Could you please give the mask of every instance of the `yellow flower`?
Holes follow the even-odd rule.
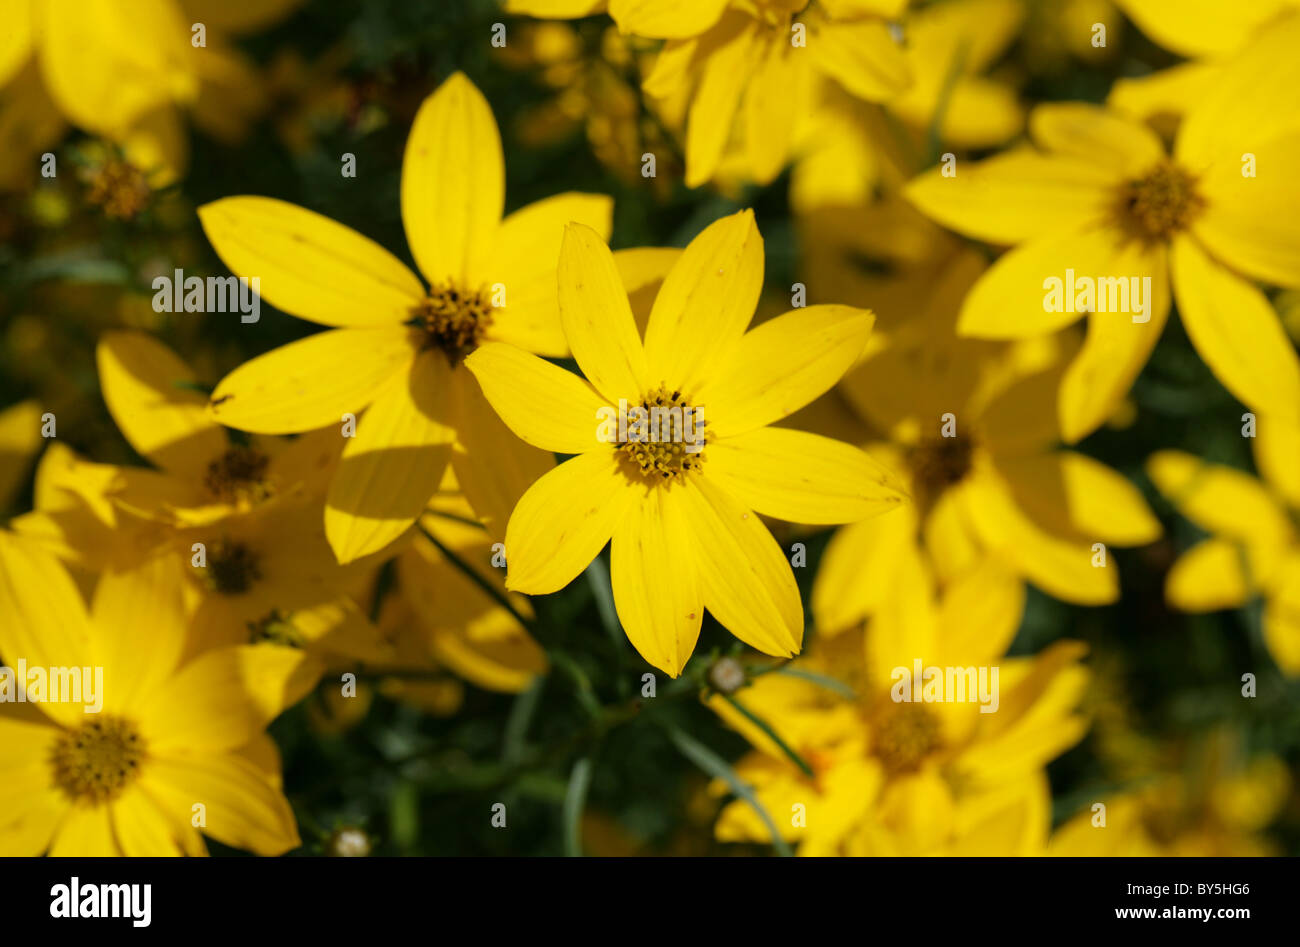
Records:
[[[232,442],[226,430],[212,420],[194,372],[172,351],[149,334],[133,331],[115,331],[102,334],[96,350],[98,372],[105,403],[124,437],[138,453],[161,469],[123,468],[107,493],[135,512],[178,526],[202,526],[230,516],[254,512],[263,506],[321,493],[343,444],[333,432],[320,432],[295,439],[260,438],[241,443]]]
[[[870,312],[837,306],[816,306],[791,312],[746,332],[762,287],[763,251],[751,211],[713,222],[682,252],[658,291],[642,341],[612,256],[599,234],[580,224],[568,225],[559,258],[559,303],[565,334],[586,381],[510,345],[487,344],[466,359],[493,408],[519,437],[545,450],[578,455],[539,479],[520,500],[506,529],[507,587],[527,593],[554,593],[578,575],[611,539],[614,604],[630,640],[648,662],[676,677],[695,646],[705,607],[733,634],[765,653],[788,656],[800,648],[804,615],[790,565],[756,513],[799,522],[836,523],[864,518],[891,508],[901,500],[890,476],[859,451],[827,438],[769,427],[828,389],[863,348],[874,320]],[[613,430],[613,420],[653,406],[678,414],[677,428],[656,441]],[[691,416],[707,425],[703,442],[688,443]]]
[[[280,789],[278,753],[263,731],[272,718],[301,695],[313,670],[301,654],[282,649],[228,648],[186,658],[187,639],[176,559],[160,556],[137,569],[103,574],[88,612],[75,585],[58,561],[25,541],[0,532],[0,652],[10,667],[23,660],[28,668],[102,669],[102,708],[93,713],[81,702],[45,700],[28,704],[8,704],[0,717],[0,853],[11,855],[204,855],[200,831],[225,844],[266,855],[280,854],[300,844],[292,813]]]
[[[379,550],[402,534],[423,511],[450,461],[477,516],[498,539],[510,509],[527,484],[552,466],[552,458],[512,438],[491,412],[461,361],[480,343],[498,339],[547,355],[567,354],[555,302],[554,269],[563,224],[579,219],[608,234],[612,202],[603,196],[568,193],[534,203],[503,219],[504,171],[500,138],[489,105],[469,80],[457,72],[423,102],[408,139],[402,173],[401,203],[408,242],[428,287],[389,251],[343,225],[292,204],[259,197],[225,198],[199,209],[205,231],[223,261],[239,276],[260,279],[263,298],[292,315],[336,328],[276,349],[236,369],[219,383],[211,398],[212,416],[225,425],[258,433],[289,433],[336,425],[341,432],[363,408],[330,486],[324,529],[341,563]]]
[[[1084,650],[1077,642],[1058,642],[1033,659],[1003,657],[1020,623],[1024,590],[1015,578],[992,563],[956,582],[937,598],[927,569],[913,556],[895,576],[900,592],[894,604],[871,621],[864,635],[857,632],[819,640],[814,650],[789,668],[763,674],[730,699],[712,695],[708,704],[757,747],[735,767],[780,829],[805,855],[1035,854],[1044,843],[1050,823],[1050,803],[1042,766],[1080,740],[1087,724],[1075,710],[1088,676],[1078,662]],[[918,659],[924,669],[971,669],[980,692],[936,694],[945,700],[902,700],[912,693],[898,669],[914,673]],[[741,799],[725,807],[714,830],[722,841],[765,841],[771,837],[757,813]],[[789,754],[739,708],[763,721],[812,771],[800,770]]]
[[[813,7],[802,0],[610,0],[608,11],[624,34],[667,40],[643,86],[657,100],[691,97],[686,122],[686,185],[695,188],[711,180],[719,169],[735,124],[741,125],[750,178],[763,185],[774,179],[790,157],[795,125],[807,106],[816,76],[826,75],[855,95],[873,102],[888,99],[906,88],[910,80],[903,52],[889,31],[887,20],[900,16],[909,0],[832,0]],[[507,8],[539,16],[572,17],[594,13],[600,5],[559,0],[512,0]]]
[[[1063,380],[1059,416],[1066,441],[1076,441],[1103,423],[1118,407],[1162,331],[1169,310],[1171,278],[1184,326],[1201,357],[1225,386],[1246,404],[1294,414],[1300,402],[1300,363],[1271,306],[1252,278],[1285,287],[1300,287],[1300,219],[1276,211],[1300,202],[1300,121],[1288,98],[1300,79],[1300,61],[1291,53],[1300,39],[1299,15],[1254,41],[1183,122],[1171,156],[1150,128],[1106,109],[1080,104],[1043,105],[1031,115],[1030,132],[1041,149],[1021,148],[944,177],[938,168],[910,184],[907,195],[931,217],[968,235],[1016,247],[996,262],[965,299],[958,331],[986,338],[1018,338],[1046,332],[1077,321],[1079,313],[1049,311],[1043,294],[1047,278],[1066,279],[1066,269],[1090,278],[1150,278],[1147,322],[1123,313],[1091,311],[1085,345]]]
[[[818,628],[831,634],[856,624],[896,594],[895,574],[907,558],[922,555],[944,583],[989,560],[999,560],[1021,578],[1066,601],[1098,605],[1118,598],[1118,571],[1112,559],[1093,545],[1143,545],[1160,536],[1160,526],[1136,488],[1111,468],[1077,452],[1058,449],[1056,398],[1062,370],[1058,355],[1042,365],[988,342],[956,338],[952,329],[958,306],[985,266],[979,254],[969,248],[947,257],[939,271],[923,267],[897,281],[904,298],[921,312],[891,332],[879,334],[861,364],[847,374],[837,390],[877,435],[867,450],[906,474],[916,504],[877,519],[848,525],[833,535],[814,581],[812,604]],[[891,300],[899,293],[881,293],[882,300]]]
[[[1256,462],[1267,484],[1240,470],[1206,462],[1179,451],[1159,451],[1148,460],[1147,472],[1158,489],[1191,521],[1210,535],[1186,551],[1175,563],[1166,578],[1165,595],[1170,605],[1183,611],[1198,613],[1236,608],[1261,595],[1265,601],[1263,625],[1265,643],[1281,669],[1290,676],[1300,676],[1300,535],[1289,512],[1300,510],[1300,428],[1295,423],[1264,416],[1255,441]]]
[[[1168,49],[1191,58],[1221,55],[1241,49],[1250,36],[1270,21],[1300,6],[1298,0],[1256,0],[1250,3],[1235,3],[1227,0],[1113,0],[1149,38]]]

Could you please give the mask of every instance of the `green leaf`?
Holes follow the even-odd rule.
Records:
[[[576,762],[571,772],[563,807],[564,843],[566,857],[581,857],[581,818],[592,774],[592,762],[590,757],[583,757]]]

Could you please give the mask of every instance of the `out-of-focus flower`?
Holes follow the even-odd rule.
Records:
[[[1252,43],[1223,75],[1215,90],[1184,119],[1171,157],[1150,128],[1113,111],[1082,104],[1041,105],[1031,116],[1031,133],[1041,150],[1024,147],[946,176],[937,167],[908,185],[907,196],[934,219],[979,239],[1016,246],[995,263],[965,299],[958,330],[964,334],[994,339],[1025,338],[1072,324],[1082,316],[1074,305],[1048,306],[1043,291],[1049,275],[1064,283],[1067,268],[1082,277],[1150,280],[1141,320],[1094,301],[1084,346],[1062,380],[1060,426],[1067,441],[1075,442],[1103,423],[1119,405],[1158,339],[1169,311],[1171,279],[1184,326],[1201,357],[1230,392],[1254,408],[1294,413],[1300,402],[1300,363],[1267,299],[1249,278],[1289,287],[1300,286],[1300,218],[1275,212],[1300,200],[1292,164],[1300,150],[1300,119],[1287,98],[1300,81],[1300,60],[1289,53],[1300,41],[1300,16],[1293,16]]]
[[[568,193],[534,203],[502,219],[505,180],[500,138],[490,107],[467,77],[457,72],[424,101],[408,139],[402,174],[402,215],[412,253],[430,288],[388,251],[347,227],[284,201],[252,197],[226,198],[199,209],[204,228],[221,258],[237,275],[260,278],[262,297],[292,315],[336,328],[290,344],[242,365],[219,383],[210,400],[213,417],[229,426],[258,433],[290,433],[340,424],[365,409],[329,488],[325,533],[343,563],[381,549],[402,534],[423,511],[450,461],[477,516],[499,540],[513,503],[532,480],[551,467],[553,459],[513,438],[488,407],[461,360],[483,341],[497,339],[552,356],[566,353],[555,300],[554,269],[563,224],[583,220],[608,235],[612,202],[605,196]]]
[[[1043,846],[1051,822],[1043,765],[1081,739],[1087,724],[1075,709],[1087,680],[1078,642],[1058,642],[1035,658],[1004,658],[1023,609],[1023,589],[1012,575],[988,564],[937,596],[927,570],[914,558],[895,580],[902,588],[895,605],[872,620],[865,630],[822,641],[788,669],[763,674],[729,700],[715,694],[708,704],[758,748],[739,762],[736,773],[750,785],[786,840],[799,842],[801,855],[1034,854]],[[742,799],[725,807],[715,828],[718,839],[762,841],[771,837],[759,815]],[[924,669],[939,669],[939,683],[950,668],[975,675],[960,697],[940,691],[935,699],[920,700],[908,685],[918,660]],[[761,720],[812,771],[808,774],[754,719]],[[977,694],[977,679],[992,685]]]
[[[569,583],[612,538],[611,571],[616,609],[631,642],[649,663],[676,677],[694,649],[705,607],[733,634],[765,653],[789,656],[801,646],[803,610],[788,562],[756,512],[795,522],[832,523],[862,519],[894,507],[902,498],[890,474],[858,450],[830,439],[769,426],[828,390],[863,349],[875,318],[868,312],[838,305],[798,309],[745,333],[762,288],[762,241],[749,210],[714,222],[692,241],[663,280],[641,341],[616,263],[599,234],[577,223],[568,227],[559,261],[559,303],[565,334],[587,381],[509,345],[484,345],[466,360],[492,406],[518,436],[543,449],[578,455],[539,479],[520,500],[507,527],[508,587],[529,593],[552,593]],[[677,432],[659,435],[659,441],[630,436],[628,406],[677,412]]]
[[[31,464],[41,445],[41,409],[35,401],[25,401],[0,410],[0,511],[8,509],[14,500],[15,495],[30,469]]]
[[[1171,606],[1187,612],[1206,612],[1238,607],[1259,595],[1264,598],[1263,636],[1271,654],[1286,674],[1300,677],[1300,540],[1291,513],[1300,509],[1300,425],[1279,417],[1262,417],[1254,443],[1256,462],[1266,483],[1236,469],[1204,461],[1181,451],[1159,451],[1148,460],[1147,471],[1155,485],[1185,517],[1210,534],[1177,559],[1166,580],[1165,595]]]
[[[0,532],[0,650],[10,664],[24,659],[29,667],[103,668],[101,710],[88,713],[82,703],[47,696],[29,712],[0,714],[0,763],[5,801],[0,851],[10,855],[204,855],[201,832],[229,845],[269,856],[299,845],[294,817],[280,789],[278,752],[262,732],[271,719],[302,694],[309,664],[301,653],[245,647],[220,649],[189,659],[178,561],[160,556],[135,569],[106,572],[97,582],[90,610],[59,562],[24,540]]]

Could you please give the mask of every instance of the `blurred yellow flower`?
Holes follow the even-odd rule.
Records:
[[[23,659],[29,667],[102,669],[102,709],[89,713],[83,702],[54,699],[7,705],[0,717],[0,794],[5,802],[0,820],[0,852],[7,855],[204,855],[201,832],[225,844],[268,856],[300,845],[292,812],[281,791],[278,752],[262,731],[271,720],[301,695],[312,670],[302,654],[281,649],[227,648],[189,658],[177,560],[161,556],[133,570],[105,573],[98,581],[90,611],[60,563],[24,540],[0,532],[0,652],[11,665]]]

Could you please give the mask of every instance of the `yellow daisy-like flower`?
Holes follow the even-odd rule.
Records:
[[[1067,269],[1090,278],[1150,278],[1150,296],[1141,321],[1121,312],[1090,312],[1085,345],[1063,379],[1060,406],[1062,434],[1072,443],[1092,431],[1116,411],[1163,329],[1170,306],[1170,281],[1188,334],[1201,357],[1230,392],[1249,405],[1293,414],[1300,403],[1300,363],[1270,304],[1251,279],[1286,287],[1300,286],[1300,219],[1276,210],[1300,202],[1300,124],[1288,98],[1300,80],[1300,61],[1291,53],[1300,39],[1300,17],[1292,17],[1248,46],[1215,87],[1184,119],[1171,155],[1150,128],[1120,114],[1085,104],[1041,105],[1030,118],[1030,133],[1040,148],[1020,148],[944,177],[938,168],[909,184],[907,194],[926,214],[964,234],[1016,247],[999,259],[965,299],[958,329],[961,333],[988,338],[1018,338],[1051,331],[1081,318],[1073,305],[1049,312],[1044,291],[1047,278],[1065,279]]]
[[[839,306],[816,306],[788,313],[747,332],[762,286],[763,245],[750,210],[711,223],[681,254],[656,295],[642,341],[612,255],[598,233],[578,223],[566,229],[558,270],[560,312],[569,345],[587,381],[510,345],[487,344],[466,359],[493,408],[522,439],[546,450],[577,455],[537,481],[522,497],[506,528],[507,587],[527,593],[553,593],[575,578],[612,538],[611,567],[615,607],[631,642],[648,662],[676,677],[694,648],[705,607],[733,634],[767,654],[790,655],[800,648],[804,616],[791,568],[757,513],[794,521],[826,524],[857,520],[891,509],[902,499],[890,475],[858,450],[827,438],[768,426],[825,392],[862,351],[874,320],[870,312]],[[688,444],[680,419],[676,436],[615,432],[613,420],[653,408],[706,424],[704,438]]]
[[[1300,535],[1292,514],[1300,509],[1300,426],[1282,419],[1263,417],[1255,444],[1255,460],[1266,482],[1233,468],[1207,462],[1180,451],[1159,451],[1147,461],[1147,472],[1156,486],[1185,517],[1210,534],[1187,551],[1175,562],[1166,579],[1165,594],[1170,605],[1186,612],[1201,613],[1239,607],[1259,595],[1264,598],[1263,630],[1266,645],[1281,669],[1290,676],[1300,676]]]
[[[942,582],[950,581],[989,560],[1001,561],[1016,575],[1060,599],[1082,604],[1104,604],[1119,597],[1118,570],[1108,556],[1093,545],[1143,546],[1160,536],[1160,526],[1136,488],[1113,469],[1080,453],[1058,449],[1056,398],[1063,369],[1057,364],[1019,366],[999,345],[955,337],[952,326],[959,303],[985,266],[979,254],[969,249],[947,257],[940,273],[924,268],[897,281],[909,303],[924,300],[916,317],[873,340],[873,348],[836,389],[875,434],[867,449],[882,461],[904,472],[917,502],[885,517],[844,526],[832,537],[814,582],[812,604],[819,629],[832,634],[857,624],[897,594],[896,574],[908,558],[922,555]],[[881,292],[882,302],[897,294]]]
[[[176,559],[160,556],[137,569],[106,573],[98,580],[90,610],[59,562],[25,541],[0,532],[0,652],[10,667],[22,659],[28,667],[102,669],[101,709],[90,713],[84,701],[51,700],[7,705],[0,719],[0,853],[11,855],[204,855],[201,832],[225,844],[266,855],[280,854],[300,844],[292,812],[280,789],[278,752],[263,732],[270,720],[301,696],[316,670],[301,653],[285,649],[227,648],[189,657]]]
[[[788,841],[798,842],[800,855],[1034,854],[1044,845],[1050,823],[1050,801],[1041,767],[1082,738],[1087,723],[1075,710],[1089,676],[1078,662],[1085,649],[1076,642],[1060,641],[1034,658],[1005,658],[1023,610],[1023,589],[1012,575],[990,563],[936,596],[928,571],[915,558],[894,578],[901,591],[894,605],[874,618],[863,634],[856,632],[822,641],[786,672],[765,673],[728,699],[714,694],[708,704],[756,747],[736,767]],[[898,673],[914,674],[918,660],[923,669],[971,669],[961,695],[939,692],[940,700],[920,700]],[[771,837],[760,816],[742,799],[723,809],[714,832],[723,841],[767,841]],[[745,712],[764,722],[812,771],[807,772]]]
[[[775,178],[790,157],[795,127],[807,106],[816,77],[824,74],[856,96],[872,101],[883,101],[905,90],[911,80],[903,52],[889,31],[888,21],[901,16],[909,0],[826,0],[815,6],[800,0],[610,0],[607,9],[623,33],[667,41],[643,85],[648,93],[660,100],[691,98],[686,119],[686,185],[696,188],[714,178],[737,122],[741,126],[751,179],[764,184]],[[507,9],[539,16],[572,17],[595,13],[601,5],[560,0],[511,0]]]
[[[284,201],[254,197],[228,198],[206,205],[199,212],[205,231],[221,258],[239,276],[260,278],[262,296],[287,313],[334,328],[274,350],[241,366],[219,383],[211,398],[212,416],[223,424],[255,433],[289,433],[337,425],[341,431],[364,409],[329,488],[325,532],[341,563],[384,548],[415,521],[437,489],[449,460],[478,518],[499,538],[513,503],[528,485],[553,465],[552,457],[513,438],[492,413],[461,361],[481,343],[498,339],[547,356],[567,354],[555,301],[554,276],[563,225],[577,219],[608,235],[612,202],[604,196],[569,193],[536,202],[502,219],[505,181],[500,136],[488,102],[465,76],[457,72],[424,101],[408,138],[402,171],[401,204],[407,239],[428,287],[394,255],[352,229]]]

